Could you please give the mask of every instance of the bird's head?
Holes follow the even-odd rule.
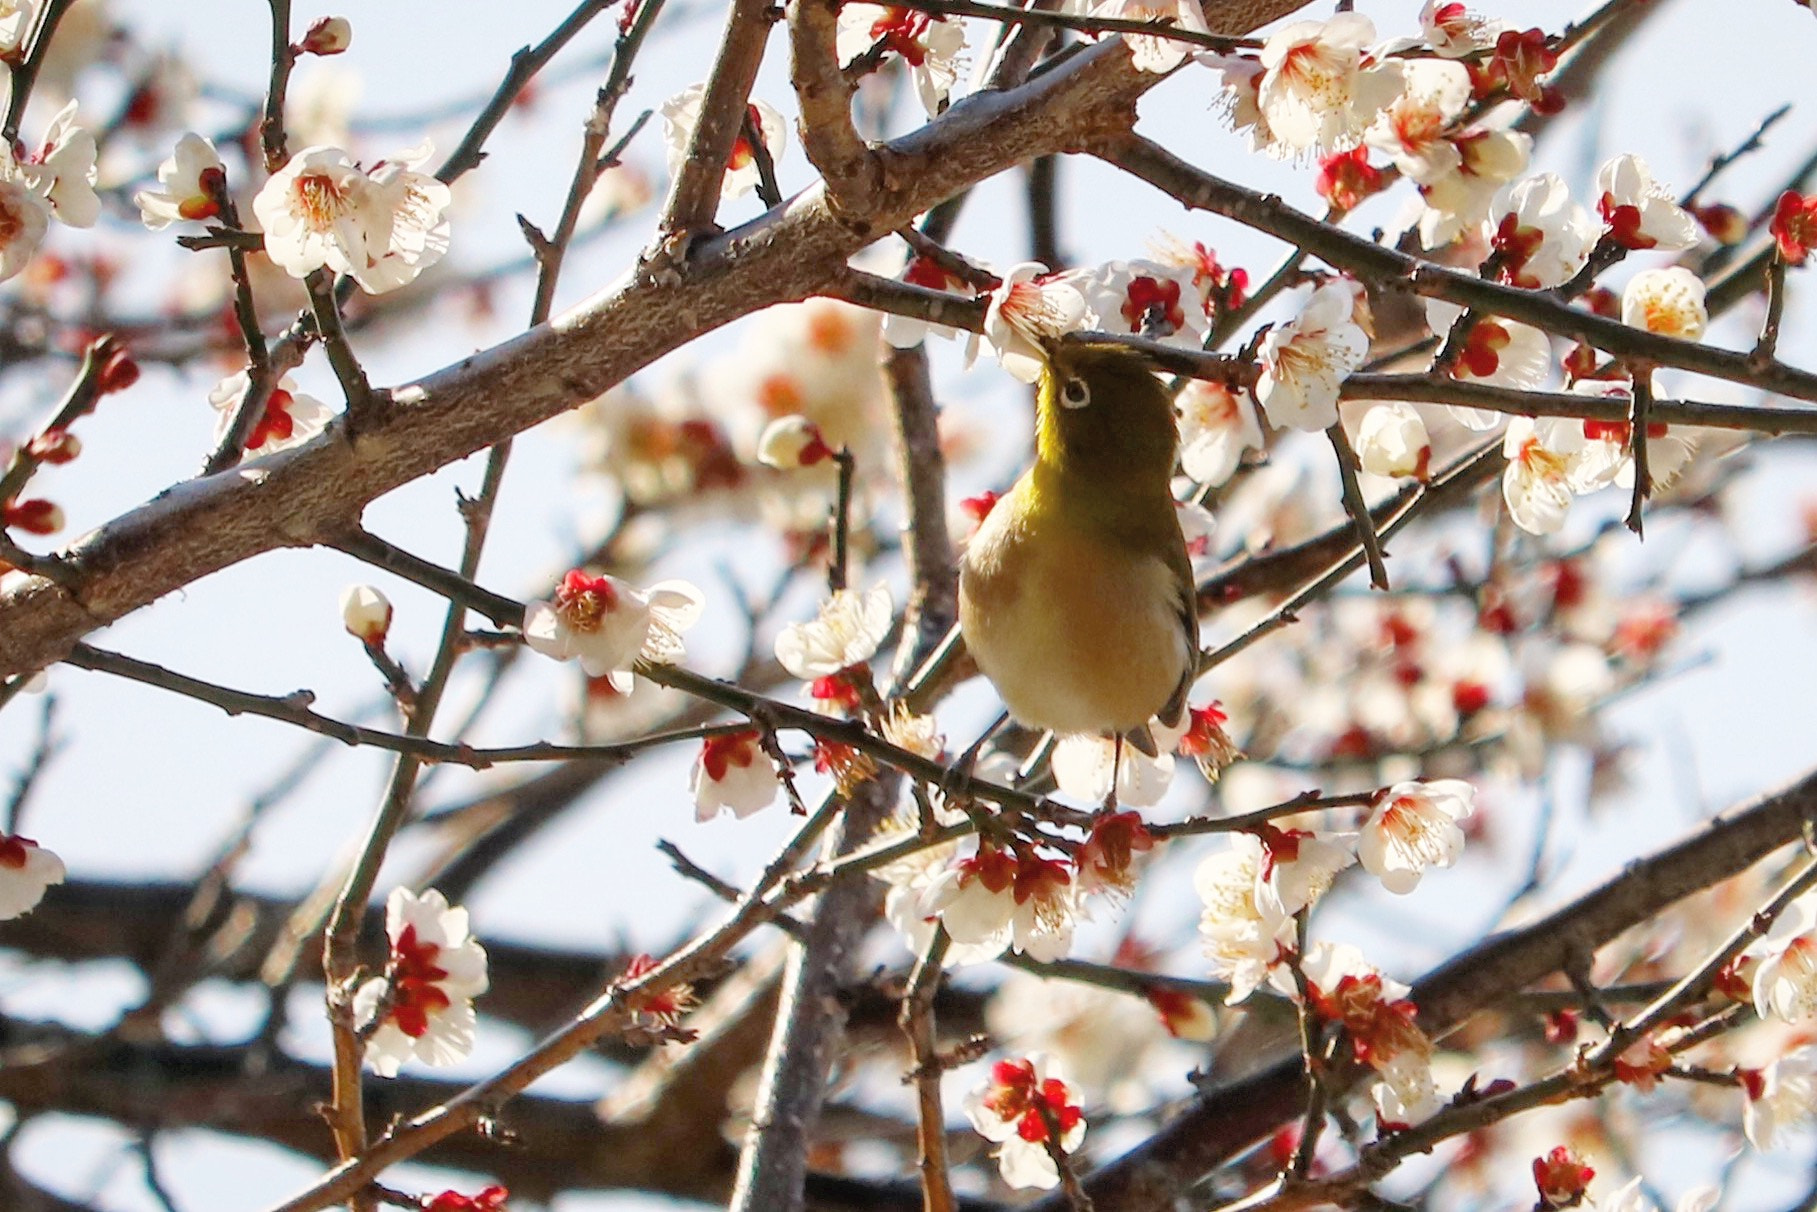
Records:
[[[1039,385],[1037,460],[1054,469],[1128,481],[1167,482],[1173,469],[1178,438],[1173,401],[1146,358],[1128,347],[1112,343],[1059,343],[1053,347]]]

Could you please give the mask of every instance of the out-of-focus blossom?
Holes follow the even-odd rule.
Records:
[[[659,111],[664,121],[668,168],[671,179],[675,178],[686,160],[705,93],[706,84],[694,84],[665,101]],[[753,190],[760,182],[760,171],[755,150],[742,130],[734,142],[721,183],[721,200],[732,201]],[[786,143],[786,125],[780,113],[765,102],[752,100],[748,107],[748,115],[773,163],[781,160]]]
[[[1179,418],[1181,465],[1186,475],[1203,484],[1217,486],[1226,482],[1239,466],[1244,450],[1262,450],[1265,442],[1254,403],[1248,392],[1238,390],[1221,383],[1194,379],[1174,399]]]
[[[94,134],[77,123],[77,103],[71,100],[53,119],[39,148],[17,164],[17,171],[43,193],[57,219],[71,226],[83,228],[93,226],[100,214],[100,200],[94,188],[97,172],[97,146]]]
[[[424,1206],[424,1212],[505,1212],[508,1190],[502,1186],[492,1184],[471,1197],[451,1190],[446,1190],[427,1200]]]
[[[15,55],[23,51],[23,43],[32,26],[38,0],[0,0],[0,55]]]
[[[1342,214],[1359,206],[1363,201],[1386,188],[1388,182],[1383,170],[1370,164],[1368,147],[1360,145],[1347,151],[1331,153],[1321,158],[1315,180],[1315,191],[1335,213]]]
[[[1563,1208],[1575,1206],[1581,1202],[1595,1173],[1594,1169],[1582,1163],[1581,1159],[1568,1146],[1559,1145],[1542,1157],[1535,1158],[1532,1163],[1532,1173],[1541,1208]]]
[[[384,975],[367,980],[355,993],[353,1011],[362,1031],[367,1033],[366,1064],[380,1076],[394,1076],[406,1060],[416,1059],[430,1065],[447,1065],[465,1058],[472,1050],[477,1022],[471,1000],[488,989],[487,958],[484,949],[471,937],[466,909],[449,906],[441,894],[433,889],[418,895],[400,886],[388,896],[386,918],[390,952]]]
[[[1654,333],[1692,341],[1701,340],[1708,323],[1704,283],[1696,274],[1686,268],[1676,266],[1642,271],[1629,280],[1622,297],[1622,319],[1624,323]]]
[[[1521,31],[1505,29],[1496,37],[1492,56],[1480,69],[1480,85],[1489,88],[1505,86],[1509,92],[1541,113],[1557,113],[1564,101],[1556,92],[1540,84],[1537,77],[1549,73],[1557,66],[1559,55],[1544,30],[1537,28]]]
[[[685,655],[680,635],[697,621],[705,602],[698,589],[684,581],[664,581],[642,591],[615,577],[574,569],[566,574],[550,601],[535,601],[527,604],[523,629],[526,644],[555,660],[578,660],[585,672],[594,677],[611,677],[621,692],[629,692],[632,682],[629,670],[638,659],[673,664]]]
[[[823,602],[814,621],[789,625],[779,634],[774,648],[779,661],[792,676],[806,681],[834,675],[872,658],[891,626],[894,608],[888,588],[881,583],[862,595],[849,589],[837,591]]]
[[[1638,1175],[1612,1193],[1594,1201],[1593,1212],[1660,1212],[1642,1192],[1642,1179]],[[1721,1203],[1722,1190],[1718,1187],[1707,1185],[1691,1188],[1680,1197],[1674,1212],[1710,1212]]]
[[[262,415],[248,432],[244,448],[248,455],[265,455],[300,445],[320,433],[334,414],[327,404],[299,390],[296,380],[285,374],[271,392]],[[220,381],[208,394],[208,402],[217,412],[216,441],[225,438],[234,416],[251,385],[249,372],[240,371]]]
[[[1416,887],[1425,868],[1452,866],[1463,851],[1465,836],[1459,823],[1474,813],[1475,787],[1462,780],[1448,779],[1397,783],[1379,795],[1357,841],[1361,866],[1381,880],[1390,893],[1407,893]]]
[[[690,789],[695,801],[697,820],[705,822],[728,808],[735,817],[742,819],[774,803],[780,784],[778,773],[770,757],[763,752],[760,733],[754,728],[705,738],[690,774]]]
[[[1255,388],[1256,398],[1273,426],[1315,432],[1324,430],[1337,421],[1337,400],[1341,383],[1365,361],[1369,346],[1368,337],[1354,319],[1355,296],[1349,287],[1339,282],[1318,287],[1297,318],[1271,328],[1260,349],[1261,372]]]
[[[1499,259],[1499,276],[1506,282],[1525,289],[1549,289],[1570,280],[1584,266],[1600,235],[1600,225],[1571,199],[1568,187],[1558,175],[1544,172],[1517,183],[1508,192],[1490,226],[1491,243]]]
[[[345,629],[356,638],[369,645],[383,645],[392,621],[393,609],[388,599],[375,587],[368,585],[351,585],[343,591],[340,601],[341,615]]]
[[[1168,730],[1157,722],[1149,724],[1159,749],[1156,757],[1147,756],[1127,742],[1099,734],[1073,734],[1061,737],[1052,753],[1051,768],[1061,792],[1088,802],[1103,802],[1111,792],[1114,773],[1117,802],[1134,808],[1157,804],[1169,787],[1175,765],[1170,750],[1180,734],[1178,730]]]
[[[1068,332],[1085,329],[1090,312],[1079,289],[1068,282],[1049,278],[1045,265],[1029,262],[1015,265],[1003,277],[1002,284],[990,293],[984,324],[984,339],[1004,367],[1013,376],[1029,384],[1038,380],[1046,360],[1042,345]]]
[[[1025,1058],[995,1062],[985,1083],[967,1094],[963,1107],[975,1130],[998,1146],[995,1153],[1004,1183],[1014,1189],[1051,1189],[1059,1184],[1059,1174],[1049,1150],[1050,1139],[1060,1154],[1076,1152],[1087,1131],[1080,1094],[1066,1082],[1048,1056],[1035,1052]]]
[[[1080,892],[1107,891],[1114,895],[1128,895],[1134,888],[1135,856],[1153,849],[1154,841],[1139,813],[1134,811],[1107,812],[1095,816],[1086,840],[1075,856]]]
[[[1185,719],[1185,730],[1179,737],[1175,748],[1180,755],[1192,757],[1207,781],[1217,781],[1224,769],[1242,755],[1238,747],[1225,729],[1230,719],[1219,702],[1214,701],[1201,707],[1189,707]]]
[[[37,906],[50,886],[64,882],[67,873],[65,865],[59,856],[26,837],[0,833],[0,921],[19,917]]]
[[[1646,162],[1636,154],[1622,154],[1602,166],[1596,178],[1597,207],[1610,238],[1628,249],[1683,250],[1697,242],[1697,223],[1652,176]]]
[[[1341,13],[1325,22],[1308,21],[1292,23],[1270,37],[1259,54],[1263,72],[1257,87],[1257,105],[1275,142],[1288,153],[1321,153],[1348,149],[1402,89],[1400,63],[1369,61],[1365,48],[1376,39],[1374,25],[1368,18],[1356,13]]]
[[[1813,245],[1817,245],[1817,194],[1805,196],[1794,190],[1787,190],[1778,198],[1769,227],[1780,256],[1790,265],[1799,266],[1804,264]]]
[[[38,250],[48,230],[51,213],[50,205],[39,193],[21,181],[0,174],[0,281],[12,278],[22,271]]]
[[[759,461],[778,470],[790,470],[814,465],[833,458],[835,452],[829,447],[819,429],[813,422],[797,414],[775,419],[766,426],[759,440],[758,455]]]
[[[1773,1018],[1796,1025],[1817,1016],[1817,902],[1807,897],[1794,902],[1776,918],[1766,936],[1749,948],[1747,954],[1760,959],[1753,978],[1753,996],[1757,1013],[1762,1019]]]
[[[1744,1132],[1755,1149],[1771,1149],[1781,1130],[1801,1126],[1817,1118],[1817,1049],[1806,1047],[1780,1058],[1764,1068],[1744,1073]]]
[[[190,132],[180,138],[172,155],[160,164],[157,175],[160,186],[158,190],[141,190],[134,194],[134,201],[140,209],[143,223],[151,230],[160,230],[179,220],[197,221],[214,217],[219,213],[214,194],[224,183],[224,167],[212,143],[201,135]]]
[[[1101,0],[1089,10],[1092,17],[1155,22],[1190,32],[1203,33],[1210,32],[1198,0]],[[1193,53],[1191,45],[1183,41],[1160,36],[1137,34],[1123,34],[1137,70],[1154,73],[1166,73],[1175,69]]]
[[[347,18],[338,16],[326,16],[318,19],[311,24],[298,44],[298,49],[304,53],[319,56],[330,56],[343,53],[351,46],[352,34],[351,24]]]
[[[1390,477],[1412,477],[1423,481],[1428,478],[1432,449],[1424,421],[1411,405],[1397,402],[1372,406],[1365,414],[1358,428],[1356,450],[1359,462],[1364,470],[1372,474]]]

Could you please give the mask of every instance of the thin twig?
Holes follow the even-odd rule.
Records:
[[[953,1212],[956,1206],[948,1172],[945,1117],[942,1105],[941,1086],[945,1065],[936,1044],[935,999],[943,973],[943,963],[950,939],[943,926],[937,924],[926,946],[918,957],[901,1002],[898,1022],[909,1042],[913,1066],[905,1079],[915,1085],[917,1106],[917,1164],[922,1184],[924,1212]]]
[[[1372,587],[1384,591],[1391,588],[1381,543],[1358,479],[1358,459],[1340,420],[1329,427],[1326,432],[1336,456],[1341,479],[1343,503],[1356,528],[1359,544],[1366,558]]]

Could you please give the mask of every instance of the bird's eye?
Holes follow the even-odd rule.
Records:
[[[1062,403],[1069,408],[1082,408],[1090,403],[1091,397],[1089,385],[1081,378],[1074,377],[1067,380],[1063,385],[1060,392]]]

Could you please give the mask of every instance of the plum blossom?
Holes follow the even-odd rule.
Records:
[[[1266,855],[1259,840],[1249,835],[1237,834],[1226,849],[1206,857],[1195,871],[1194,884],[1203,906],[1198,932],[1213,976],[1231,984],[1227,1004],[1239,1004],[1268,979],[1270,971],[1292,944],[1295,925],[1265,875]]]
[[[941,920],[938,913],[929,912],[924,905],[931,890],[943,881],[958,858],[962,843],[953,841],[920,848],[874,871],[874,877],[886,885],[884,916],[916,955],[925,950]],[[946,952],[945,965],[957,968],[998,958],[1007,942],[997,937],[978,944],[951,943]],[[905,834],[917,827],[915,820],[898,817],[885,824],[885,833]],[[936,817],[940,824],[949,824],[964,817],[956,810],[936,808]]]
[[[629,669],[638,660],[673,664],[685,655],[680,635],[697,621],[705,602],[699,590],[687,582],[670,579],[642,591],[611,575],[592,575],[579,568],[567,572],[550,601],[535,601],[527,604],[523,628],[525,642],[533,649],[558,661],[577,660],[591,677],[610,677],[620,693],[628,693],[634,684]]]
[[[16,918],[32,910],[42,899],[49,886],[62,883],[67,876],[65,865],[59,856],[26,837],[0,833],[0,921]]]
[[[340,604],[343,624],[348,633],[368,645],[383,645],[393,617],[393,606],[381,591],[371,585],[353,585],[346,588],[341,595]]]
[[[270,454],[303,444],[321,432],[334,414],[327,404],[299,389],[293,377],[284,374],[270,393],[262,415],[247,433],[244,449],[248,455]],[[209,404],[217,411],[216,442],[225,438],[242,401],[251,385],[250,372],[240,371],[220,381],[208,394]]]
[[[1087,326],[1103,331],[1137,335],[1194,349],[1202,348],[1208,329],[1208,315],[1193,269],[1143,260],[1108,262],[1093,269],[1061,275],[1061,280],[1078,290],[1087,305]]]
[[[1092,17],[1155,22],[1196,33],[1210,33],[1199,0],[1101,0],[1089,10]],[[1173,71],[1192,54],[1191,45],[1178,39],[1142,34],[1123,34],[1135,67],[1140,71],[1162,74]]]
[[[140,209],[143,223],[149,230],[160,230],[179,220],[197,221],[214,217],[219,213],[213,192],[224,185],[224,166],[211,141],[190,131],[179,139],[172,155],[159,165],[157,176],[161,188],[141,190],[134,194],[134,202]]]
[[[476,1019],[471,1000],[488,989],[486,952],[470,935],[467,910],[449,906],[442,894],[432,889],[418,895],[401,886],[388,896],[386,917],[390,951],[384,975],[367,980],[355,993],[353,1009],[356,1021],[367,1038],[366,1065],[383,1077],[395,1076],[404,1062],[415,1059],[431,1065],[451,1064],[469,1055],[475,1042]]]
[[[1610,1195],[1594,1200],[1594,1212],[1659,1212],[1642,1191],[1642,1179],[1637,1175]],[[1704,1185],[1687,1190],[1675,1206],[1675,1212],[1710,1212],[1721,1203],[1722,1189],[1712,1185]]]
[[[1324,430],[1338,421],[1337,402],[1340,385],[1366,359],[1370,340],[1354,318],[1355,295],[1350,285],[1330,282],[1314,291],[1297,318],[1270,329],[1260,349],[1261,374],[1255,388],[1256,398],[1273,426],[1315,432]]]
[[[1624,323],[1654,333],[1691,341],[1701,340],[1708,323],[1704,283],[1694,272],[1682,267],[1643,270],[1630,279],[1623,292],[1621,317]]]
[[[1234,132],[1248,132],[1250,150],[1285,155],[1292,154],[1280,148],[1260,106],[1259,88],[1266,69],[1257,58],[1247,55],[1218,55],[1206,54],[1201,60],[1221,72],[1223,85],[1218,103]]]
[[[1427,0],[1419,15],[1424,41],[1439,55],[1449,58],[1461,58],[1493,46],[1502,28],[1502,23],[1470,13],[1464,4],[1448,0]]]
[[[1682,250],[1693,246],[1698,240],[1698,223],[1655,181],[1645,161],[1636,154],[1621,154],[1603,165],[1596,176],[1597,207],[1610,238],[1628,249]]]
[[[301,278],[325,266],[339,273],[350,273],[374,260],[384,245],[373,181],[343,149],[327,146],[311,146],[297,153],[259,189],[251,206],[264,233],[266,255],[292,277]]]
[[[1365,960],[1360,950],[1347,944],[1318,943],[1309,948],[1301,964],[1313,1008],[1324,1021],[1343,1025],[1354,1059],[1375,1069],[1381,1084],[1375,1095],[1383,1118],[1390,1126],[1410,1125],[1438,1110],[1439,1099],[1430,1064],[1434,1045],[1417,1024],[1417,1007],[1409,998],[1410,988],[1381,974]]]
[[[1057,1150],[1063,1154],[1077,1151],[1087,1130],[1080,1093],[1066,1082],[1056,1064],[1046,1054],[1035,1052],[1022,1059],[999,1061],[992,1066],[988,1079],[964,1098],[964,1109],[976,1131],[999,1147],[994,1151],[1004,1183],[1014,1189],[1057,1187],[1060,1176],[1047,1146],[1053,1129],[1058,1129]]]
[[[914,255],[908,258],[897,280],[928,289],[970,297],[974,292],[971,284],[964,279],[949,272],[931,258]],[[921,345],[929,334],[952,340],[957,334],[955,329],[920,318],[890,313],[882,321],[882,335],[891,348],[908,349]]]
[[[1444,779],[1396,783],[1378,796],[1358,838],[1358,856],[1362,866],[1378,878],[1391,893],[1404,894],[1416,887],[1425,868],[1448,867],[1454,864],[1464,848],[1464,833],[1458,822],[1474,813],[1475,788],[1464,780]]]
[[[854,3],[839,8],[836,50],[842,64],[847,66],[879,44],[908,64],[918,97],[929,117],[939,116],[958,76],[959,56],[965,45],[964,24],[914,10],[886,4]]]
[[[1374,475],[1427,479],[1432,449],[1423,419],[1411,405],[1399,402],[1374,405],[1366,412],[1358,428],[1356,450],[1362,469]]]
[[[0,0],[0,55],[12,55],[22,51],[25,38],[31,30],[38,0]]]
[[[1135,855],[1152,849],[1155,841],[1137,811],[1104,811],[1094,817],[1086,841],[1075,854],[1080,895],[1102,890],[1116,896],[1126,896],[1133,890]]]
[[[984,339],[1003,366],[1013,376],[1027,383],[1037,382],[1046,359],[1041,343],[1088,326],[1090,312],[1079,289],[1070,282],[1049,277],[1044,264],[1028,262],[1015,265],[1004,275],[1001,284],[990,293],[984,324]]]
[[[872,658],[891,627],[894,607],[888,587],[880,583],[863,595],[851,590],[839,590],[822,603],[815,621],[786,626],[775,641],[776,658],[792,676],[804,680],[830,677]]]
[[[781,782],[775,765],[762,748],[760,732],[754,728],[712,736],[705,739],[690,774],[690,789],[695,801],[697,820],[704,822],[718,816],[722,810],[729,809],[735,817],[742,819],[774,803]]]
[[[1503,451],[1508,460],[1503,479],[1503,496],[1515,523],[1530,534],[1553,534],[1563,526],[1577,484],[1581,482],[1580,465],[1585,453],[1586,440],[1581,423],[1565,418],[1540,418],[1514,417],[1505,433]]]
[[[1326,22],[1302,21],[1286,26],[1268,39],[1259,56],[1263,72],[1257,86],[1257,105],[1276,146],[1290,154],[1340,151],[1354,145],[1383,108],[1392,102],[1402,89],[1401,65],[1397,62],[1372,62],[1364,49],[1376,38],[1373,22],[1358,13],[1340,13]]]
[[[1583,451],[1575,461],[1571,479],[1573,490],[1580,495],[1611,484],[1631,488],[1634,475],[1630,422],[1624,421],[1584,419],[1581,424],[1585,440]],[[1663,422],[1650,422],[1647,427],[1649,475],[1655,488],[1669,487],[1695,454],[1696,442],[1682,427],[1675,428]],[[1575,394],[1612,398],[1627,404],[1632,394],[1628,383],[1603,380],[1579,380],[1571,386]]]
[[[1056,744],[1049,764],[1061,792],[1088,801],[1105,801],[1114,788],[1117,802],[1134,808],[1157,804],[1170,786],[1174,765],[1171,750],[1185,730],[1185,718],[1172,730],[1153,720],[1149,725],[1158,749],[1157,756],[1149,757],[1131,744],[1106,735],[1085,733],[1062,736]]]
[[[1077,910],[1077,890],[1067,863],[1027,852],[1017,853],[982,841],[974,854],[952,864],[925,889],[920,906],[923,916],[937,916],[955,944],[991,949],[993,956],[1012,946],[1040,962],[1062,958],[1070,949]]]
[[[1813,245],[1817,245],[1817,195],[1805,196],[1794,190],[1785,190],[1777,200],[1769,228],[1780,256],[1790,266],[1804,265]]]
[[[1795,1025],[1817,1016],[1817,902],[1805,897],[1795,902],[1777,917],[1766,935],[1745,953],[1760,959],[1753,978],[1753,1000],[1761,1019],[1775,1018]]]
[[[1526,169],[1531,151],[1531,138],[1524,133],[1496,129],[1468,131],[1445,139],[1456,149],[1459,159],[1456,169],[1419,186],[1422,206],[1417,225],[1422,243],[1429,249],[1447,245],[1488,217],[1499,189]],[[1432,164],[1443,157],[1441,153],[1427,161]]]
[[[354,266],[350,274],[368,293],[384,293],[414,281],[426,269],[443,259],[450,246],[450,223],[444,215],[452,200],[449,187],[431,175],[419,170],[432,156],[432,144],[426,142],[379,163],[372,168],[373,204],[385,235],[371,239],[366,264]]]
[[[52,212],[49,204],[38,192],[0,169],[0,281],[12,278],[22,271],[37,251],[47,233]]]
[[[1448,371],[1453,378],[1466,382],[1479,382],[1496,386],[1532,389],[1543,386],[1551,374],[1553,362],[1550,339],[1542,330],[1504,318],[1489,316],[1475,319]],[[1446,405],[1447,414],[1467,428],[1484,433],[1502,423],[1503,414],[1491,409],[1481,409],[1463,405]],[[1426,300],[1425,309],[1432,331],[1442,336],[1465,314],[1462,308],[1441,300]]]
[[[678,176],[682,164],[687,160],[694,130],[698,122],[706,87],[704,83],[690,86],[663,103],[659,111],[664,121],[668,168],[671,178]],[[721,184],[721,200],[732,201],[752,191],[760,182],[760,171],[754,150],[742,131],[734,141]],[[748,107],[748,117],[773,161],[780,160],[786,145],[786,125],[780,113],[766,102],[753,100]]]
[[[1780,1130],[1803,1125],[1817,1117],[1817,1049],[1806,1047],[1782,1057],[1763,1069],[1745,1074],[1744,1133],[1755,1148],[1765,1150],[1772,1147]]]
[[[77,124],[77,103],[72,100],[53,118],[41,147],[16,164],[16,172],[40,191],[59,220],[71,226],[82,228],[93,226],[100,214],[100,200],[94,188],[97,172],[97,144],[93,133]]]
[[[1238,834],[1233,844],[1246,851],[1252,844],[1259,849],[1258,878],[1266,889],[1258,891],[1265,896],[1271,894],[1285,913],[1294,914],[1316,903],[1329,889],[1338,873],[1357,862],[1356,835],[1328,833],[1264,825],[1258,834]]]
[[[1181,442],[1180,461],[1185,474],[1203,485],[1218,486],[1228,481],[1240,464],[1244,450],[1262,450],[1265,442],[1254,402],[1250,395],[1221,383],[1194,379],[1175,398]]]
[[[1548,289],[1569,281],[1583,267],[1600,236],[1600,225],[1572,200],[1563,179],[1552,173],[1542,173],[1519,182],[1507,192],[1487,230],[1493,247],[1500,258],[1500,277],[1508,283],[1526,289]]]
[[[1420,184],[1429,185],[1462,169],[1463,155],[1456,143],[1446,137],[1451,126],[1460,118],[1469,102],[1471,92],[1469,71],[1460,64],[1446,60],[1421,59],[1408,62],[1403,69],[1405,88],[1378,116],[1363,137],[1366,144],[1388,155],[1403,175]]]
[[[834,452],[826,442],[818,426],[798,413],[772,420],[761,433],[758,444],[758,460],[767,466],[781,470],[790,470],[814,465],[834,458]]]
[[[1185,718],[1186,727],[1176,743],[1177,754],[1193,758],[1206,781],[1217,782],[1225,768],[1243,755],[1226,730],[1229,718],[1219,702],[1213,701],[1201,707],[1188,707]]]

